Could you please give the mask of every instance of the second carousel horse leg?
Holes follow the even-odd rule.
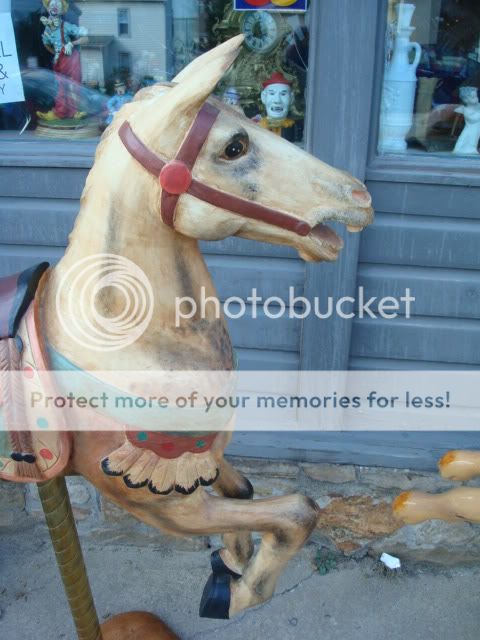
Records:
[[[179,507],[178,500],[164,501],[159,512],[165,527],[174,532],[187,535],[219,534],[256,531],[262,533],[262,539],[258,552],[250,559],[241,577],[237,580],[226,574],[212,574],[205,588],[199,614],[204,617],[227,618],[236,614],[247,608],[269,600],[273,594],[278,577],[290,559],[297,553],[307,540],[317,523],[318,509],[314,501],[300,494],[251,501],[214,497],[200,487],[195,493],[182,499],[183,504]]]
[[[439,469],[442,477],[456,481],[466,481],[480,474],[480,451],[454,450],[446,453],[439,462]]]
[[[468,487],[459,487],[439,494],[431,494],[420,492],[405,492],[399,495],[393,502],[393,510],[395,515],[404,522],[408,524],[415,524],[431,519],[438,519],[448,521],[461,521],[480,522],[480,489]],[[442,477],[452,480],[463,481],[468,480],[480,474],[480,451],[472,451],[454,450],[446,453],[439,462],[439,467]]]
[[[226,568],[238,574],[242,573],[244,567],[252,555],[254,550],[251,534],[249,531],[240,531],[231,533],[225,533],[222,538],[226,548],[212,554],[212,569],[222,570],[221,564],[225,564]],[[212,487],[218,494],[226,498],[234,498],[248,500],[253,498],[254,490],[249,480],[238,471],[228,462],[224,459],[219,460],[219,475],[217,480]],[[218,557],[220,557],[220,561],[218,564]]]
[[[100,626],[91,591],[69,497],[68,491],[64,477],[57,477],[38,485],[39,494],[59,569],[76,629],[78,640],[179,640],[161,620],[151,614],[143,612],[131,612],[115,616]]]
[[[393,502],[393,510],[395,515],[404,522],[408,524],[415,524],[432,519],[438,519],[448,521],[461,521],[480,522],[480,489],[469,487],[460,487],[438,494],[431,494],[420,492],[405,492],[399,495]]]

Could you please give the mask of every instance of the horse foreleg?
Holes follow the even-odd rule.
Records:
[[[212,570],[222,572],[223,566],[237,574],[242,574],[243,570],[253,553],[254,549],[251,533],[247,531],[239,531],[231,533],[224,533],[223,538],[225,548],[212,554]],[[213,484],[213,488],[221,497],[248,500],[253,498],[254,491],[250,481],[223,458],[218,461],[219,474],[217,481]]]
[[[262,540],[257,553],[252,558],[245,569],[241,579],[230,583],[231,589],[231,597],[229,609],[229,618],[249,607],[257,605],[270,599],[273,595],[278,578],[291,558],[296,554],[305,543],[316,525],[318,516],[318,508],[314,501],[300,494],[289,496],[256,500],[242,508],[239,504],[225,506],[228,511],[227,518],[233,517],[232,511],[235,511],[237,527],[241,527],[241,521],[253,531],[262,532]]]
[[[270,599],[273,594],[278,577],[288,562],[303,545],[316,525],[319,510],[313,500],[299,494],[251,501],[214,497],[199,488],[193,495],[185,498],[181,509],[177,501],[170,503],[167,499],[162,505],[162,516],[169,529],[188,535],[195,534],[223,534],[256,531],[262,533],[262,540],[258,551],[249,561],[241,578],[235,579],[227,574],[213,574],[207,583],[202,600],[200,614],[205,617],[227,618],[249,607],[257,605]]]

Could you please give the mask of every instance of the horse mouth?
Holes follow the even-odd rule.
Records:
[[[314,226],[311,230],[308,236],[309,241],[309,246],[301,249],[300,256],[309,261],[317,261],[322,260],[329,261],[333,261],[337,259],[339,253],[344,245],[342,238],[332,229],[323,222]]]
[[[335,261],[343,247],[344,243],[342,239],[334,230],[324,223],[319,223],[312,228],[308,236],[310,242],[308,248],[302,247],[299,251],[301,257],[309,261]],[[346,225],[349,232],[360,232],[364,227],[351,224]]]
[[[342,239],[329,227],[325,224],[321,223],[313,227],[310,234],[315,240],[319,242],[323,245],[326,245],[330,248],[339,251],[342,249],[344,244]]]

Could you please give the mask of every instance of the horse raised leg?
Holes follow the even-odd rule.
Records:
[[[249,533],[253,531],[263,533],[259,550],[246,564],[242,577],[235,579],[229,574],[213,574],[208,581],[201,601],[200,614],[205,617],[228,618],[248,608],[269,600],[273,594],[278,577],[288,562],[304,544],[316,525],[319,510],[314,501],[301,494],[250,501],[212,496],[200,487],[193,495],[183,498],[180,510],[176,500],[162,502],[160,517],[171,532],[183,535]]]
[[[221,571],[223,569],[222,564],[228,570],[232,571],[237,574],[242,574],[245,566],[253,554],[254,549],[252,539],[250,532],[237,531],[232,533],[225,533],[222,538],[226,548],[212,553],[212,566],[213,570]],[[223,458],[219,460],[219,475],[218,480],[214,483],[213,488],[220,496],[227,498],[232,498],[248,500],[253,498],[254,490],[248,479]]]

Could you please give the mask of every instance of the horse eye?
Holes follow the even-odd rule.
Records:
[[[246,141],[237,139],[228,143],[225,148],[222,157],[228,160],[232,160],[240,157],[246,153],[248,148]]]

